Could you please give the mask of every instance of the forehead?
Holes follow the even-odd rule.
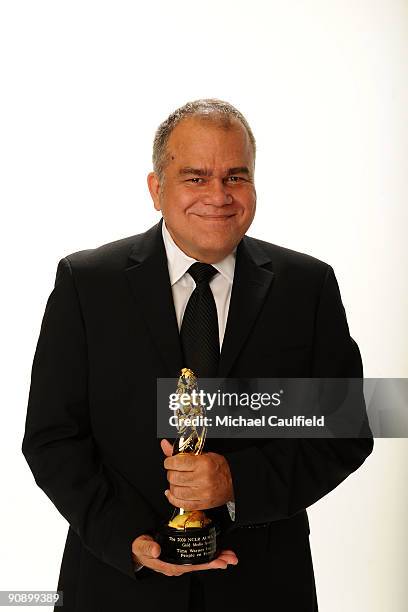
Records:
[[[252,157],[252,147],[245,127],[233,116],[228,123],[216,121],[212,118],[189,117],[180,121],[170,135],[167,145],[168,161],[174,164],[189,162],[198,162],[215,163],[224,160],[228,162],[234,160],[248,163]]]

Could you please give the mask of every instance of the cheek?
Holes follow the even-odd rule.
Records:
[[[237,197],[237,202],[241,205],[242,209],[243,216],[250,217],[254,212],[256,204],[256,199],[253,194],[246,192]]]
[[[163,194],[163,198],[162,203],[163,210],[166,210],[167,214],[174,215],[180,214],[182,213],[199,199],[197,195],[184,189],[178,189],[174,188],[167,191]]]
[[[248,208],[251,208],[256,200],[256,192],[253,186],[247,185],[241,185],[239,189],[238,187],[233,193],[236,200],[240,202]]]
[[[202,194],[196,192],[192,189],[187,189],[183,187],[178,188],[174,187],[167,195],[166,199],[170,205],[182,210],[191,205],[191,204],[200,200],[200,195]]]

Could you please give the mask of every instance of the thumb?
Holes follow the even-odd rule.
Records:
[[[161,439],[161,447],[166,457],[168,457],[172,456],[173,452],[173,446],[169,443],[167,439],[163,439],[162,441]]]
[[[138,543],[139,545],[138,547],[142,555],[149,557],[155,558],[159,557],[161,550],[160,546],[154,539],[149,536],[141,536]]]

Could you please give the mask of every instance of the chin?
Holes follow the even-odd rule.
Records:
[[[214,258],[214,262],[219,261],[228,255],[233,249],[235,245],[229,241],[223,241],[223,242],[200,244],[198,247],[202,256],[208,256]]]

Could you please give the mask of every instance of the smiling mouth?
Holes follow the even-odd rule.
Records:
[[[236,215],[234,214],[230,214],[232,215],[196,215],[203,219],[227,219],[232,217]]]

